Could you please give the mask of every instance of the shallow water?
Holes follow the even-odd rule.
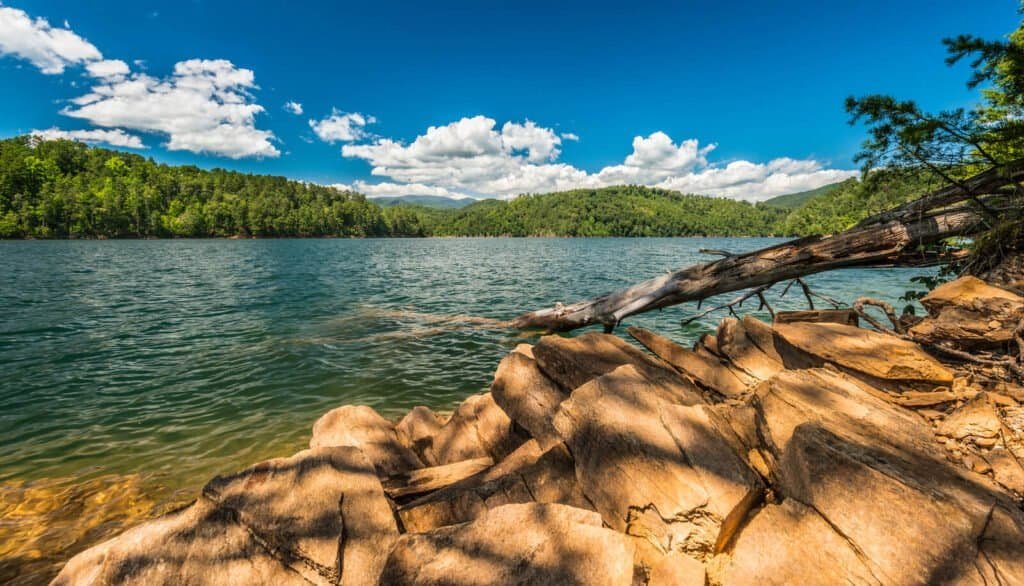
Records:
[[[0,526],[0,541],[72,526],[76,518],[101,528],[87,534],[44,539],[27,554],[0,550],[0,582],[39,579],[40,573],[25,574],[26,560],[49,565],[130,523],[195,495],[209,476],[303,448],[316,417],[345,402],[369,404],[390,417],[421,403],[442,410],[485,388],[500,357],[522,339],[499,323],[527,310],[594,296],[679,267],[713,259],[697,252],[702,247],[742,252],[775,243],[776,239],[672,239],[488,239],[80,241],[0,243],[0,507],[15,507],[46,495],[57,504],[33,505],[25,516],[5,514]],[[848,303],[864,294],[895,302],[921,270],[843,270],[807,279],[814,289]],[[679,321],[697,311],[695,303],[627,320],[689,343],[723,316],[714,314],[684,328]],[[119,491],[128,482],[141,496],[108,513],[86,510],[102,491]],[[806,308],[806,302],[795,287],[776,308]]]

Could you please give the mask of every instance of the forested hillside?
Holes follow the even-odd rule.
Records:
[[[20,137],[0,141],[0,238],[258,237],[505,236],[751,236],[829,233],[844,229],[869,214],[902,202],[929,186],[915,176],[876,172],[866,184],[853,179],[814,197],[793,210],[765,203],[757,204],[637,186],[621,186],[521,196],[510,201],[482,200],[456,210],[404,204],[383,207],[359,194],[278,177],[160,164],[141,156],[65,141],[41,141]]]

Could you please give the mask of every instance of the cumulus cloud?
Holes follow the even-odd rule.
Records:
[[[126,76],[131,72],[128,64],[120,60],[102,60],[90,62],[86,65],[86,69],[90,76],[102,80],[116,80]]]
[[[28,61],[45,74],[52,75],[63,73],[66,67],[103,59],[100,51],[93,45],[67,28],[54,28],[43,18],[33,19],[24,11],[8,7],[0,6],[0,54],[14,56]]]
[[[440,126],[433,126],[407,144],[386,137],[364,144],[347,144],[342,147],[342,156],[368,161],[372,175],[386,179],[382,184],[361,184],[357,190],[368,194],[378,189],[390,195],[403,193],[402,187],[413,185],[467,195],[506,198],[521,194],[628,184],[646,185],[687,192],[757,201],[785,193],[814,188],[856,175],[856,171],[827,169],[819,161],[782,158],[763,163],[736,161],[723,165],[710,162],[707,156],[716,148],[715,144],[702,145],[695,138],[677,142],[661,131],[633,138],[632,151],[621,163],[590,172],[559,161],[561,140],[572,140],[531,122],[506,122],[499,129],[495,120],[484,116],[475,116]]]
[[[85,120],[96,126],[111,128],[116,127],[167,135],[167,149],[212,154],[236,159],[247,157],[277,157],[280,153],[272,143],[274,136],[271,132],[255,128],[255,117],[265,109],[252,101],[251,91],[256,87],[252,70],[236,67],[231,61],[193,59],[177,63],[170,77],[158,78],[142,73],[103,79],[87,94],[72,100],[72,105],[61,111],[65,115]]]
[[[284,104],[283,108],[288,112],[295,115],[303,115],[303,109],[302,104],[296,101],[289,101]]]
[[[43,130],[33,130],[31,134],[44,140],[56,140],[60,139],[77,141],[92,144],[104,144],[112,146],[139,149],[147,148],[138,136],[129,134],[120,129],[110,130],[64,130],[56,128],[51,128]]]
[[[320,120],[310,120],[309,124],[314,132],[322,141],[330,143],[340,142],[350,142],[362,139],[368,136],[365,127],[375,122],[375,118],[358,113],[350,113],[342,112],[333,108],[330,116]]]

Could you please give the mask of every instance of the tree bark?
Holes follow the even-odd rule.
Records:
[[[769,284],[838,268],[899,265],[917,245],[930,244],[949,237],[973,233],[982,221],[976,211],[964,207],[927,215],[916,211],[900,218],[914,216],[913,220],[894,220],[857,227],[832,236],[804,238],[682,269],[591,300],[526,313],[512,321],[512,326],[521,329],[542,329],[550,332],[565,331],[601,323],[608,332],[627,316],[720,294]],[[961,200],[970,196],[961,193]]]

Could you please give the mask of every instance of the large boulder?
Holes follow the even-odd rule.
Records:
[[[129,586],[142,586],[187,584],[199,586],[270,584],[285,586],[310,584],[303,575],[281,562],[241,525],[233,521],[230,512],[218,509],[210,500],[201,499],[188,508],[135,527],[110,540],[88,549],[71,558],[53,581],[54,586],[96,586],[114,584]]]
[[[635,339],[668,364],[701,386],[726,397],[735,397],[744,393],[756,379],[731,367],[728,362],[702,348],[695,351],[684,348],[665,337],[639,327],[631,326],[627,331]]]
[[[704,558],[719,550],[763,492],[761,482],[736,452],[728,425],[703,402],[695,391],[682,395],[648,377],[633,365],[625,365],[578,388],[561,407],[554,423],[576,461],[576,474],[584,494],[612,529],[647,539],[663,552],[680,551],[697,558]]]
[[[954,373],[924,351],[916,344],[881,332],[833,323],[791,323],[775,325],[777,348],[787,366],[791,368],[803,368],[831,363],[848,370],[882,381],[951,385],[954,378]]]
[[[421,462],[414,452],[400,442],[393,423],[384,418],[370,407],[361,405],[347,405],[335,409],[320,417],[314,424],[309,448],[332,447],[358,447],[374,466],[380,476],[385,477],[403,473],[422,466]]]
[[[334,583],[340,578],[345,584],[373,583],[384,561],[383,550],[398,537],[397,527],[375,470],[360,450],[349,447],[307,450],[288,458],[280,458],[261,463],[237,474],[216,477],[205,486],[203,495],[223,510],[229,511],[248,531],[310,581]]]
[[[569,392],[593,379],[626,364],[631,364],[643,370],[665,368],[653,358],[614,335],[591,332],[579,336],[570,338],[554,335],[544,336],[532,350],[538,365],[547,376]]]
[[[443,465],[471,459],[490,458],[495,461],[499,461],[509,454],[525,440],[514,430],[512,419],[496,403],[491,393],[485,393],[471,396],[462,402],[442,428],[435,434],[431,445],[425,449],[425,454],[428,459],[438,465]]]
[[[426,586],[433,585],[467,586],[501,584],[561,585],[574,584],[629,586],[632,582],[632,545],[627,537],[602,527],[601,518],[597,513],[556,504],[511,504],[490,510],[472,522],[437,529],[423,533],[409,533],[402,536],[395,545],[381,577],[381,584]]]
[[[573,460],[563,444],[558,444],[542,452],[536,440],[531,440],[491,470],[452,485],[400,507],[397,512],[406,530],[412,532],[421,532],[443,526],[470,521],[498,506],[516,503],[558,503],[584,509],[592,508],[582,493],[576,480]]]
[[[56,584],[327,584],[376,584],[391,544],[398,538],[397,526],[374,469],[359,449],[348,447],[308,449],[289,458],[273,459],[232,475],[217,477],[207,484],[200,499],[187,509],[139,526],[70,560],[57,579]]]
[[[497,405],[545,448],[560,441],[551,421],[561,402],[567,398],[568,394],[541,372],[534,359],[516,350],[507,355],[498,366],[490,391]]]
[[[1015,329],[1024,317],[1024,298],[1003,289],[989,285],[975,277],[967,276],[939,286],[921,300],[930,315],[912,327],[908,332],[912,337],[923,342],[951,341],[968,348],[997,347],[1012,341]]]
[[[862,382],[828,368],[782,373],[758,387],[756,403],[759,410],[759,432],[772,456],[774,487],[779,495],[809,507],[859,552],[858,557],[878,582],[896,584],[941,583],[956,581],[983,583],[977,569],[990,566],[985,547],[995,548],[1009,561],[991,567],[1005,575],[1016,575],[1019,560],[1024,560],[1024,519],[1007,493],[984,477],[959,470],[946,461],[929,426],[921,418],[872,394]],[[1008,516],[991,545],[985,545],[986,527],[995,509]]]

